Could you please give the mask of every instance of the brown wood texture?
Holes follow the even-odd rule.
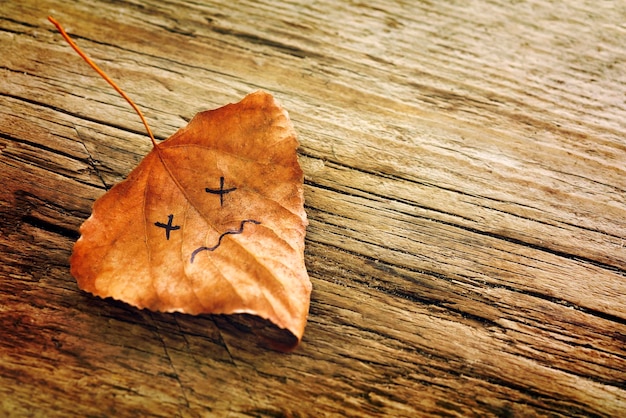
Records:
[[[626,407],[626,5],[617,1],[469,1],[465,2],[355,1],[49,1],[0,1],[0,415],[7,416],[486,416],[621,416]],[[233,102],[260,88],[272,93],[289,112],[302,144],[298,152],[305,175],[306,208],[310,221],[306,241],[306,263],[314,286],[309,319],[302,344],[290,354],[270,349],[264,338],[273,330],[253,318],[150,313],[81,292],[69,272],[68,260],[81,223],[89,216],[92,204],[109,187],[123,179],[150,149],[150,143],[132,109],[72,51],[45,17],[55,16],[87,53],[141,106],[158,138],[167,138],[198,112]]]

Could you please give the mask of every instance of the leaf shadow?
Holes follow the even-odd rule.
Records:
[[[278,327],[270,321],[251,314],[234,314],[230,315],[205,315],[211,317],[216,325],[222,332],[226,332],[239,341],[245,341],[247,346],[251,343],[260,348],[265,349],[269,349],[285,353],[293,351],[298,345],[298,339],[290,331]]]
[[[229,344],[233,342],[238,346],[249,350],[253,347],[286,353],[294,350],[298,345],[299,341],[290,331],[278,327],[270,321],[251,314],[213,314],[191,315],[177,313],[155,312],[144,310],[139,310],[123,302],[108,297],[105,302],[112,303],[110,309],[120,312],[124,317],[129,316],[143,322],[140,318],[145,318],[141,313],[149,313],[156,319],[163,323],[176,322],[176,318],[194,329],[180,329],[179,332],[191,331],[195,334],[200,333],[202,329],[206,330],[206,338],[215,338],[213,334],[206,326],[206,320],[212,322],[219,332],[228,336]]]

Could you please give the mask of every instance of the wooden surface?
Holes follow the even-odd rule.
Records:
[[[7,416],[421,416],[619,416],[626,407],[626,7],[622,1],[477,1],[460,2],[212,1],[0,1],[0,286],[0,415]],[[305,173],[306,208],[310,221],[306,243],[306,261],[314,288],[303,344],[290,354],[275,352],[262,342],[268,328],[250,318],[155,314],[82,293],[69,273],[68,260],[81,223],[89,216],[93,201],[126,176],[151,147],[140,122],[129,106],[68,47],[45,17],[54,15],[78,42],[140,105],[158,138],[167,138],[198,112],[233,102],[260,88],[271,92],[289,111],[300,138],[299,157]]]

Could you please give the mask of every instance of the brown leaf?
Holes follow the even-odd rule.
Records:
[[[234,314],[249,313],[268,319],[301,339],[307,318],[311,288],[303,257],[305,231],[307,220],[303,205],[303,174],[296,157],[296,135],[286,112],[266,92],[256,92],[245,97],[241,102],[196,115],[190,123],[153,149],[122,183],[117,185],[95,202],[92,215],[81,227],[81,238],[76,242],[71,259],[71,272],[82,289],[102,297],[111,297],[141,308],[166,312]]]

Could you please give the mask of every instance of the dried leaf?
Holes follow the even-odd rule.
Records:
[[[307,318],[311,288],[303,257],[305,229],[308,221],[303,206],[303,174],[296,157],[297,139],[287,113],[266,92],[256,92],[245,97],[241,102],[196,115],[188,125],[154,148],[130,174],[127,179],[114,187],[94,203],[92,216],[81,226],[81,238],[76,242],[71,259],[71,272],[81,288],[98,296],[115,298],[140,308],[168,312],[233,314],[248,313],[268,319],[301,339]]]

